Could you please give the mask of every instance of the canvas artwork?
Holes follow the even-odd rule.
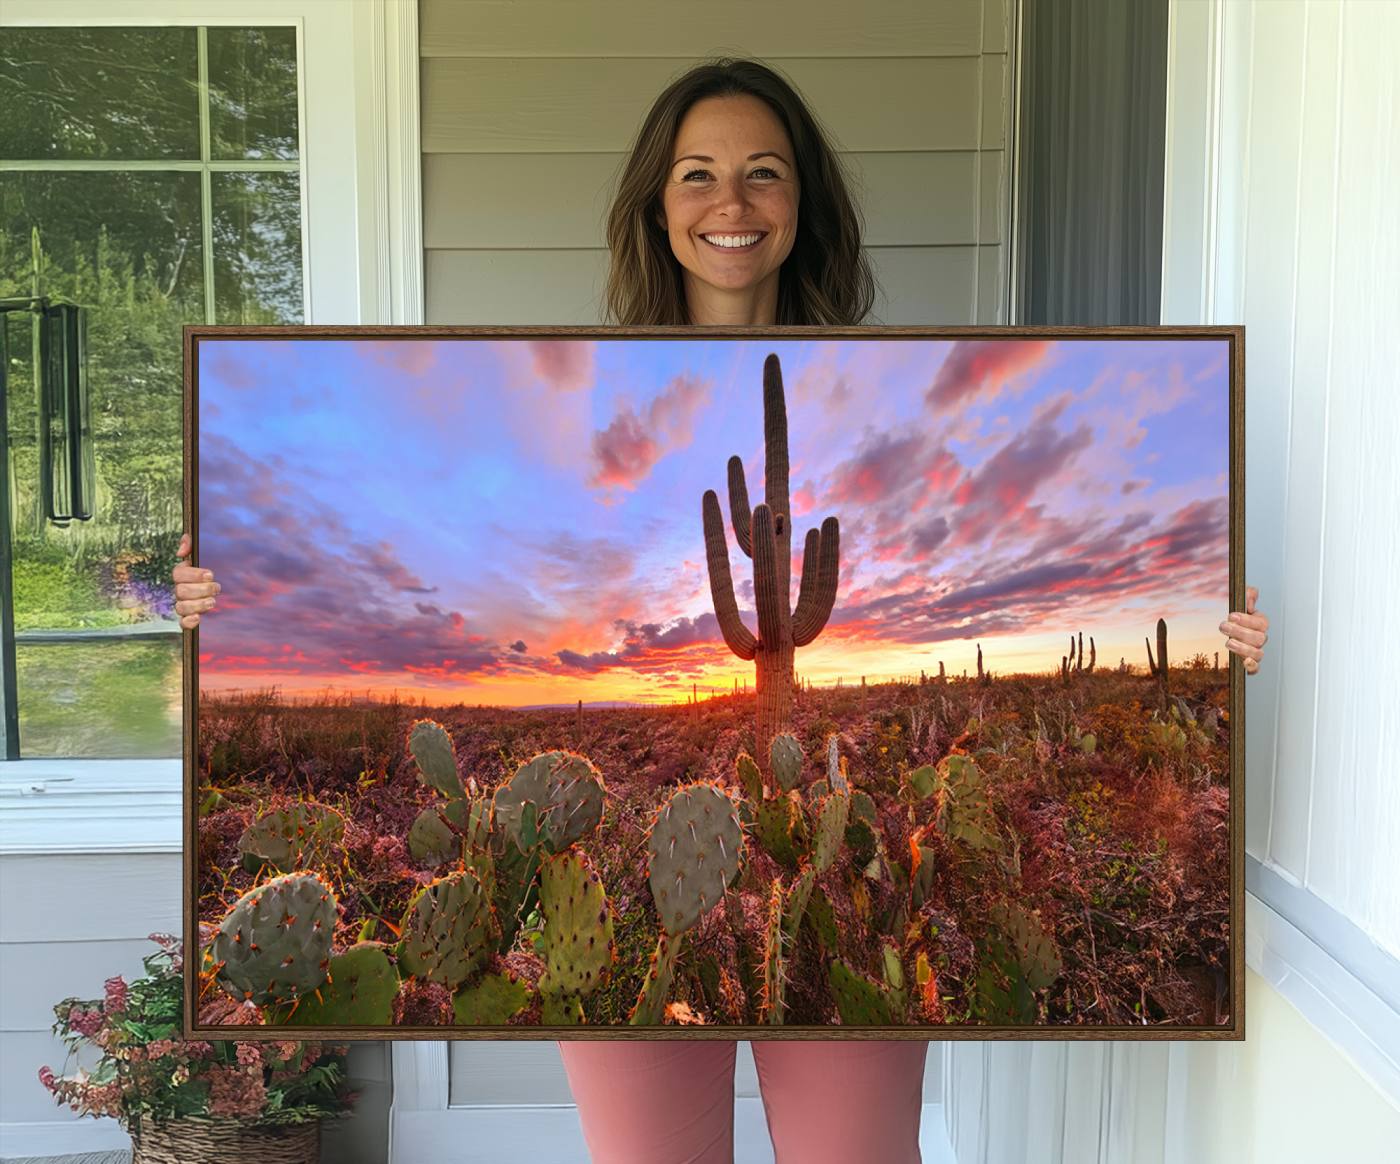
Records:
[[[441,1037],[1242,1037],[1242,670],[1217,627],[1243,600],[1242,329],[656,329],[207,327],[186,329],[187,513],[198,565],[212,570],[223,592],[187,642],[186,867],[187,1031]]]

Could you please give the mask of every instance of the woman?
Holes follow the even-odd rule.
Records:
[[[860,246],[860,228],[837,157],[804,104],[787,83],[758,62],[740,60],[698,66],[663,91],[644,121],[625,168],[606,228],[612,261],[605,294],[610,323],[712,326],[794,324],[848,325],[863,322],[873,302],[873,280]],[[701,1041],[562,1041],[558,1044],[591,1154],[601,1164],[720,1164],[733,1159],[733,1041]],[[916,1162],[927,1041],[761,1041],[752,1047],[777,1164],[848,1164],[853,1161]],[[189,629],[214,605],[219,586],[208,571],[179,565],[174,573],[181,625]],[[1254,611],[1255,589],[1249,588],[1248,613],[1233,613],[1219,627],[1250,673],[1257,670],[1268,619]]]

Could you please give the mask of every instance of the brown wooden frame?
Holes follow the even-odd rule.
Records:
[[[1193,1039],[1239,1041],[1245,1038],[1244,813],[1245,674],[1241,658],[1227,651],[1230,673],[1230,1021],[1218,1026],[1031,1025],[789,1026],[481,1026],[366,1027],[202,1026],[195,1022],[198,956],[196,890],[198,627],[184,634],[184,824],[183,899],[185,958],[184,1036],[190,1038],[374,1040],[393,1039],[733,1039],[832,1040],[1072,1039],[1142,1041]],[[306,325],[261,327],[186,325],[183,330],[184,374],[184,516],[193,546],[187,564],[198,565],[198,474],[197,345],[201,338],[266,340],[273,337],[394,339],[511,338],[665,339],[691,341],[699,338],[852,339],[1003,339],[1020,338],[1229,339],[1229,597],[1231,610],[1245,610],[1244,325],[1178,326],[760,326],[743,327],[453,326]]]

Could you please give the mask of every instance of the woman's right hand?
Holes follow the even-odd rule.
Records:
[[[222,586],[214,581],[212,571],[179,563],[174,567],[172,575],[175,586],[175,611],[180,617],[180,626],[185,629],[193,629],[199,622],[201,613],[213,608]],[[186,532],[182,537],[177,553],[177,558],[182,559],[188,556],[191,550],[190,536]]]

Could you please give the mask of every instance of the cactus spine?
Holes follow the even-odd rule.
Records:
[[[812,643],[822,630],[834,605],[839,567],[839,525],[836,516],[828,516],[819,528],[807,532],[797,608],[790,610],[791,515],[786,411],[780,365],[776,353],[770,353],[764,363],[765,502],[750,510],[742,458],[733,455],[727,464],[731,519],[738,547],[753,560],[755,595],[759,632],[756,637],[740,619],[729,564],[727,543],[717,493],[707,489],[702,498],[702,518],[713,605],[726,645],[741,659],[755,661],[757,702],[755,748],[760,765],[768,761],[771,738],[789,724],[793,699],[794,648]]]

